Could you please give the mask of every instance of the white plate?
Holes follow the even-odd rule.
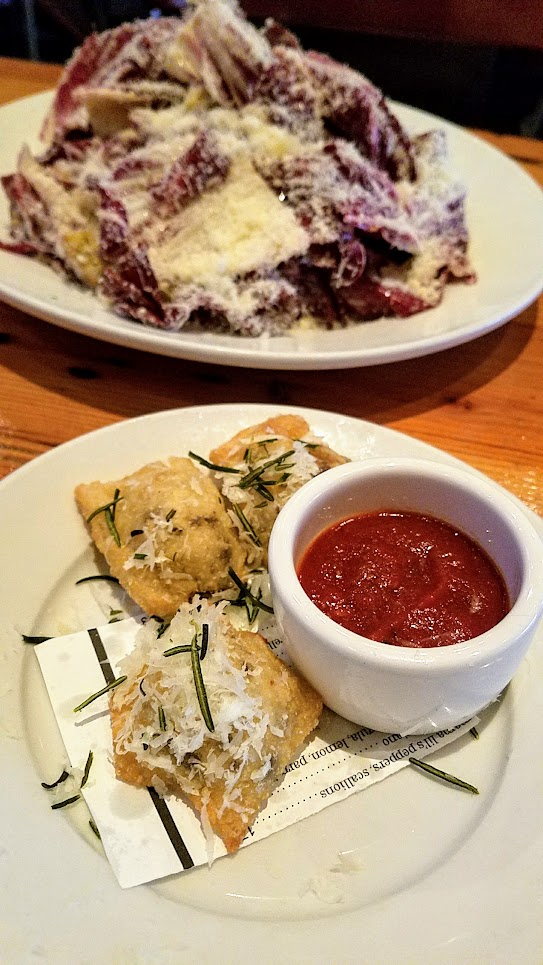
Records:
[[[85,529],[73,505],[72,490],[77,481],[118,476],[150,460],[193,448],[203,453],[242,427],[279,411],[299,412],[338,450],[349,455],[425,455],[444,462],[455,461],[440,451],[384,428],[331,413],[257,405],[227,405],[166,411],[121,423],[79,438],[33,461],[0,483],[0,631],[0,725],[21,737],[1,737],[0,890],[2,960],[17,965],[43,960],[59,965],[175,965],[182,961],[247,965],[285,962],[453,965],[540,965],[543,942],[543,774],[540,764],[540,736],[543,713],[543,631],[500,704],[484,717],[478,742],[469,736],[440,754],[445,767],[480,787],[480,797],[465,794],[409,769],[238,854],[153,886],[121,891],[88,828],[84,804],[69,812],[52,812],[40,782],[56,778],[65,759],[33,652],[13,630],[46,634],[92,625],[92,584],[76,587],[74,580],[97,570]],[[336,864],[338,852],[354,850],[363,870],[337,878],[344,897],[339,904],[326,904],[304,890],[312,878]]]
[[[245,367],[284,369],[328,369],[372,365],[426,355],[470,340],[505,323],[538,296],[543,286],[543,196],[537,184],[515,163],[503,154],[457,126],[413,108],[394,103],[393,110],[412,134],[438,126],[447,130],[452,169],[468,189],[467,218],[472,241],[470,250],[479,281],[474,285],[448,285],[441,306],[407,319],[383,319],[356,325],[340,331],[314,331],[276,337],[244,338],[235,335],[163,332],[120,318],[107,310],[94,294],[68,282],[49,268],[30,259],[0,251],[0,298],[47,321],[103,340],[164,355]],[[0,175],[13,170],[20,145],[27,140],[33,150],[39,150],[38,131],[51,95],[46,92],[0,108]],[[0,198],[0,232],[7,238],[7,202]]]

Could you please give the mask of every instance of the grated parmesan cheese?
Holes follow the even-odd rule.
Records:
[[[229,652],[229,623],[223,613],[228,602],[214,604],[198,598],[193,604],[181,607],[166,631],[158,638],[156,623],[151,620],[139,630],[134,651],[120,663],[120,672],[140,676],[142,681],[117,740],[117,747],[121,753],[133,753],[139,761],[146,762],[156,756],[162,769],[177,774],[179,765],[186,765],[186,791],[196,776],[206,784],[222,779],[225,784],[225,807],[230,807],[239,795],[232,794],[245,766],[256,764],[251,777],[258,784],[270,769],[270,758],[262,755],[262,746],[270,721],[259,700],[247,691],[250,670],[237,667]],[[208,650],[202,666],[214,729],[211,733],[206,726],[195,688],[189,652],[165,657],[164,651],[181,645],[190,645],[195,633],[201,633],[204,621],[209,627]],[[159,706],[163,711],[167,727],[162,731],[159,726]],[[207,751],[204,765],[197,755],[205,746]]]
[[[177,231],[162,244],[158,241],[149,246],[149,259],[159,285],[166,288],[176,283],[196,282],[212,288],[220,282],[221,276],[234,277],[266,266],[273,267],[290,258],[304,253],[309,248],[309,239],[305,231],[298,223],[292,211],[283,205],[255,169],[249,159],[239,157],[232,164],[230,172],[224,184],[203,194],[186,209]]]

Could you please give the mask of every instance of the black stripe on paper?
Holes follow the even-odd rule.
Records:
[[[116,679],[101,638],[96,628],[87,630],[95,651],[98,660],[101,667],[106,684],[111,684]]]
[[[164,799],[160,797],[156,790],[152,787],[148,787],[148,791],[155,808],[173,847],[181,863],[184,870],[190,869],[194,866],[194,862],[186,846],[175,822]]]
[[[194,867],[194,862],[187,848],[164,799],[160,797],[154,788],[150,787],[148,790],[153,804],[165,830],[184,870]],[[97,629],[93,628],[88,630],[89,635],[104,676],[106,684],[111,684],[116,678],[107,655],[103,642]]]

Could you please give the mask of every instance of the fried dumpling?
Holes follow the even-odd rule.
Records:
[[[277,416],[243,430],[210,453],[210,460],[217,468],[215,475],[227,506],[245,544],[251,565],[265,565],[267,560],[267,548],[272,527],[279,510],[305,482],[327,469],[349,461],[331,449],[318,437],[312,433],[306,420],[299,416],[290,414]],[[219,467],[224,467],[229,471],[221,472]]]
[[[284,770],[317,724],[322,711],[322,699],[296,671],[282,663],[259,634],[234,628],[224,613],[226,603],[215,605],[200,600],[196,606],[183,605],[166,629],[150,620],[139,632],[135,650],[121,662],[120,671],[128,677],[110,696],[115,772],[121,781],[140,787],[154,786],[162,795],[173,794],[187,801],[200,817],[205,833],[211,828],[221,838],[230,853],[240,847],[247,830],[283,776]],[[194,658],[201,671],[201,683],[197,685]]]
[[[232,587],[229,568],[242,575],[245,570],[245,551],[216,486],[190,459],[173,457],[166,460],[154,462],[121,479],[78,485],[75,493],[78,506],[88,524],[94,542],[107,561],[111,571],[135,602],[147,613],[170,619],[182,603],[191,599],[195,593],[213,593]]]

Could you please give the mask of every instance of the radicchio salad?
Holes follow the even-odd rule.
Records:
[[[294,35],[272,20],[257,30],[232,0],[201,0],[180,18],[168,17],[133,22],[87,38],[66,66],[41,132],[46,148],[37,158],[24,146],[15,172],[1,179],[11,209],[11,238],[2,248],[38,258],[96,292],[121,316],[165,330],[212,330],[251,336],[280,333],[299,325],[331,328],[386,316],[406,317],[439,304],[448,282],[475,280],[468,256],[463,189],[448,174],[445,134],[437,129],[411,138],[388,107],[381,92],[359,73],[317,52],[304,50]]]

